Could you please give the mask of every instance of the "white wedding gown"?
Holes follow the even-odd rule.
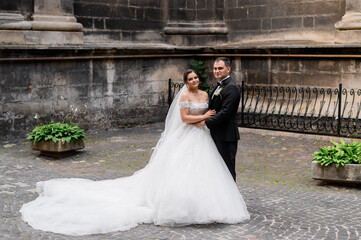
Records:
[[[23,220],[36,229],[71,235],[79,235],[103,233],[128,230],[142,223],[152,223],[159,225],[179,226],[193,224],[202,224],[215,222],[233,224],[248,221],[250,217],[243,199],[234,181],[218,151],[211,137],[208,129],[179,122],[179,103],[174,103],[171,108],[173,117],[168,114],[166,122],[166,128],[153,153],[149,162],[143,169],[136,172],[131,176],[117,179],[98,181],[74,178],[66,179],[54,179],[37,183],[38,198],[31,202],[24,204],[20,210]],[[181,107],[189,107],[192,114],[203,114],[207,109],[208,103],[186,103],[180,103]]]

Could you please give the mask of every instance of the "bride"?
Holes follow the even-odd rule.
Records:
[[[133,228],[142,223],[152,223],[156,225],[181,226],[192,224],[205,224],[214,222],[232,224],[244,222],[250,219],[245,203],[227,167],[221,157],[206,127],[197,127],[192,124],[203,120],[215,114],[214,110],[208,110],[208,94],[198,89],[199,81],[198,75],[192,70],[187,70],[184,74],[183,78],[185,85],[174,99],[166,118],[165,129],[153,152],[149,162],[144,168],[136,172],[132,176],[116,179],[97,181],[76,178],[64,179],[54,179],[37,183],[36,187],[39,194],[38,198],[31,202],[24,204],[20,210],[23,220],[36,229],[71,235],[80,235],[124,231]]]

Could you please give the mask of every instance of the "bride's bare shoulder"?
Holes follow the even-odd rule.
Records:
[[[201,91],[202,97],[206,99],[207,101],[208,97],[208,93],[204,91]]]
[[[189,91],[185,91],[180,95],[179,102],[181,102],[188,101],[189,99]]]

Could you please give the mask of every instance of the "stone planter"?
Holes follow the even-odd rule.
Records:
[[[361,183],[361,164],[345,164],[345,166],[339,166],[338,168],[333,164],[332,164],[328,166],[323,166],[319,163],[315,161],[312,161],[311,169],[312,171],[312,177],[313,179],[329,181],[336,182],[344,182],[357,183]]]
[[[84,148],[84,141],[80,140],[76,142],[65,143],[61,143],[60,141],[56,142],[52,141],[44,142],[35,142],[31,141],[31,147],[33,150],[37,150],[41,152],[39,153],[46,156],[49,156],[55,158],[60,158],[69,156],[75,154],[76,150],[78,150]]]

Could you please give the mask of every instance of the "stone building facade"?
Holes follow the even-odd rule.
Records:
[[[219,56],[229,56],[232,61],[232,75],[239,84],[242,80],[250,84],[300,85],[333,87],[341,83],[348,87],[359,87],[360,71],[361,5],[359,0],[128,0],[2,0],[0,4],[0,138],[12,136],[23,137],[37,122],[33,117],[36,113],[44,120],[61,120],[75,112],[73,121],[87,129],[108,129],[149,122],[163,121],[168,108],[168,78],[180,82],[182,73],[192,59],[204,60],[210,77],[213,59]]]

